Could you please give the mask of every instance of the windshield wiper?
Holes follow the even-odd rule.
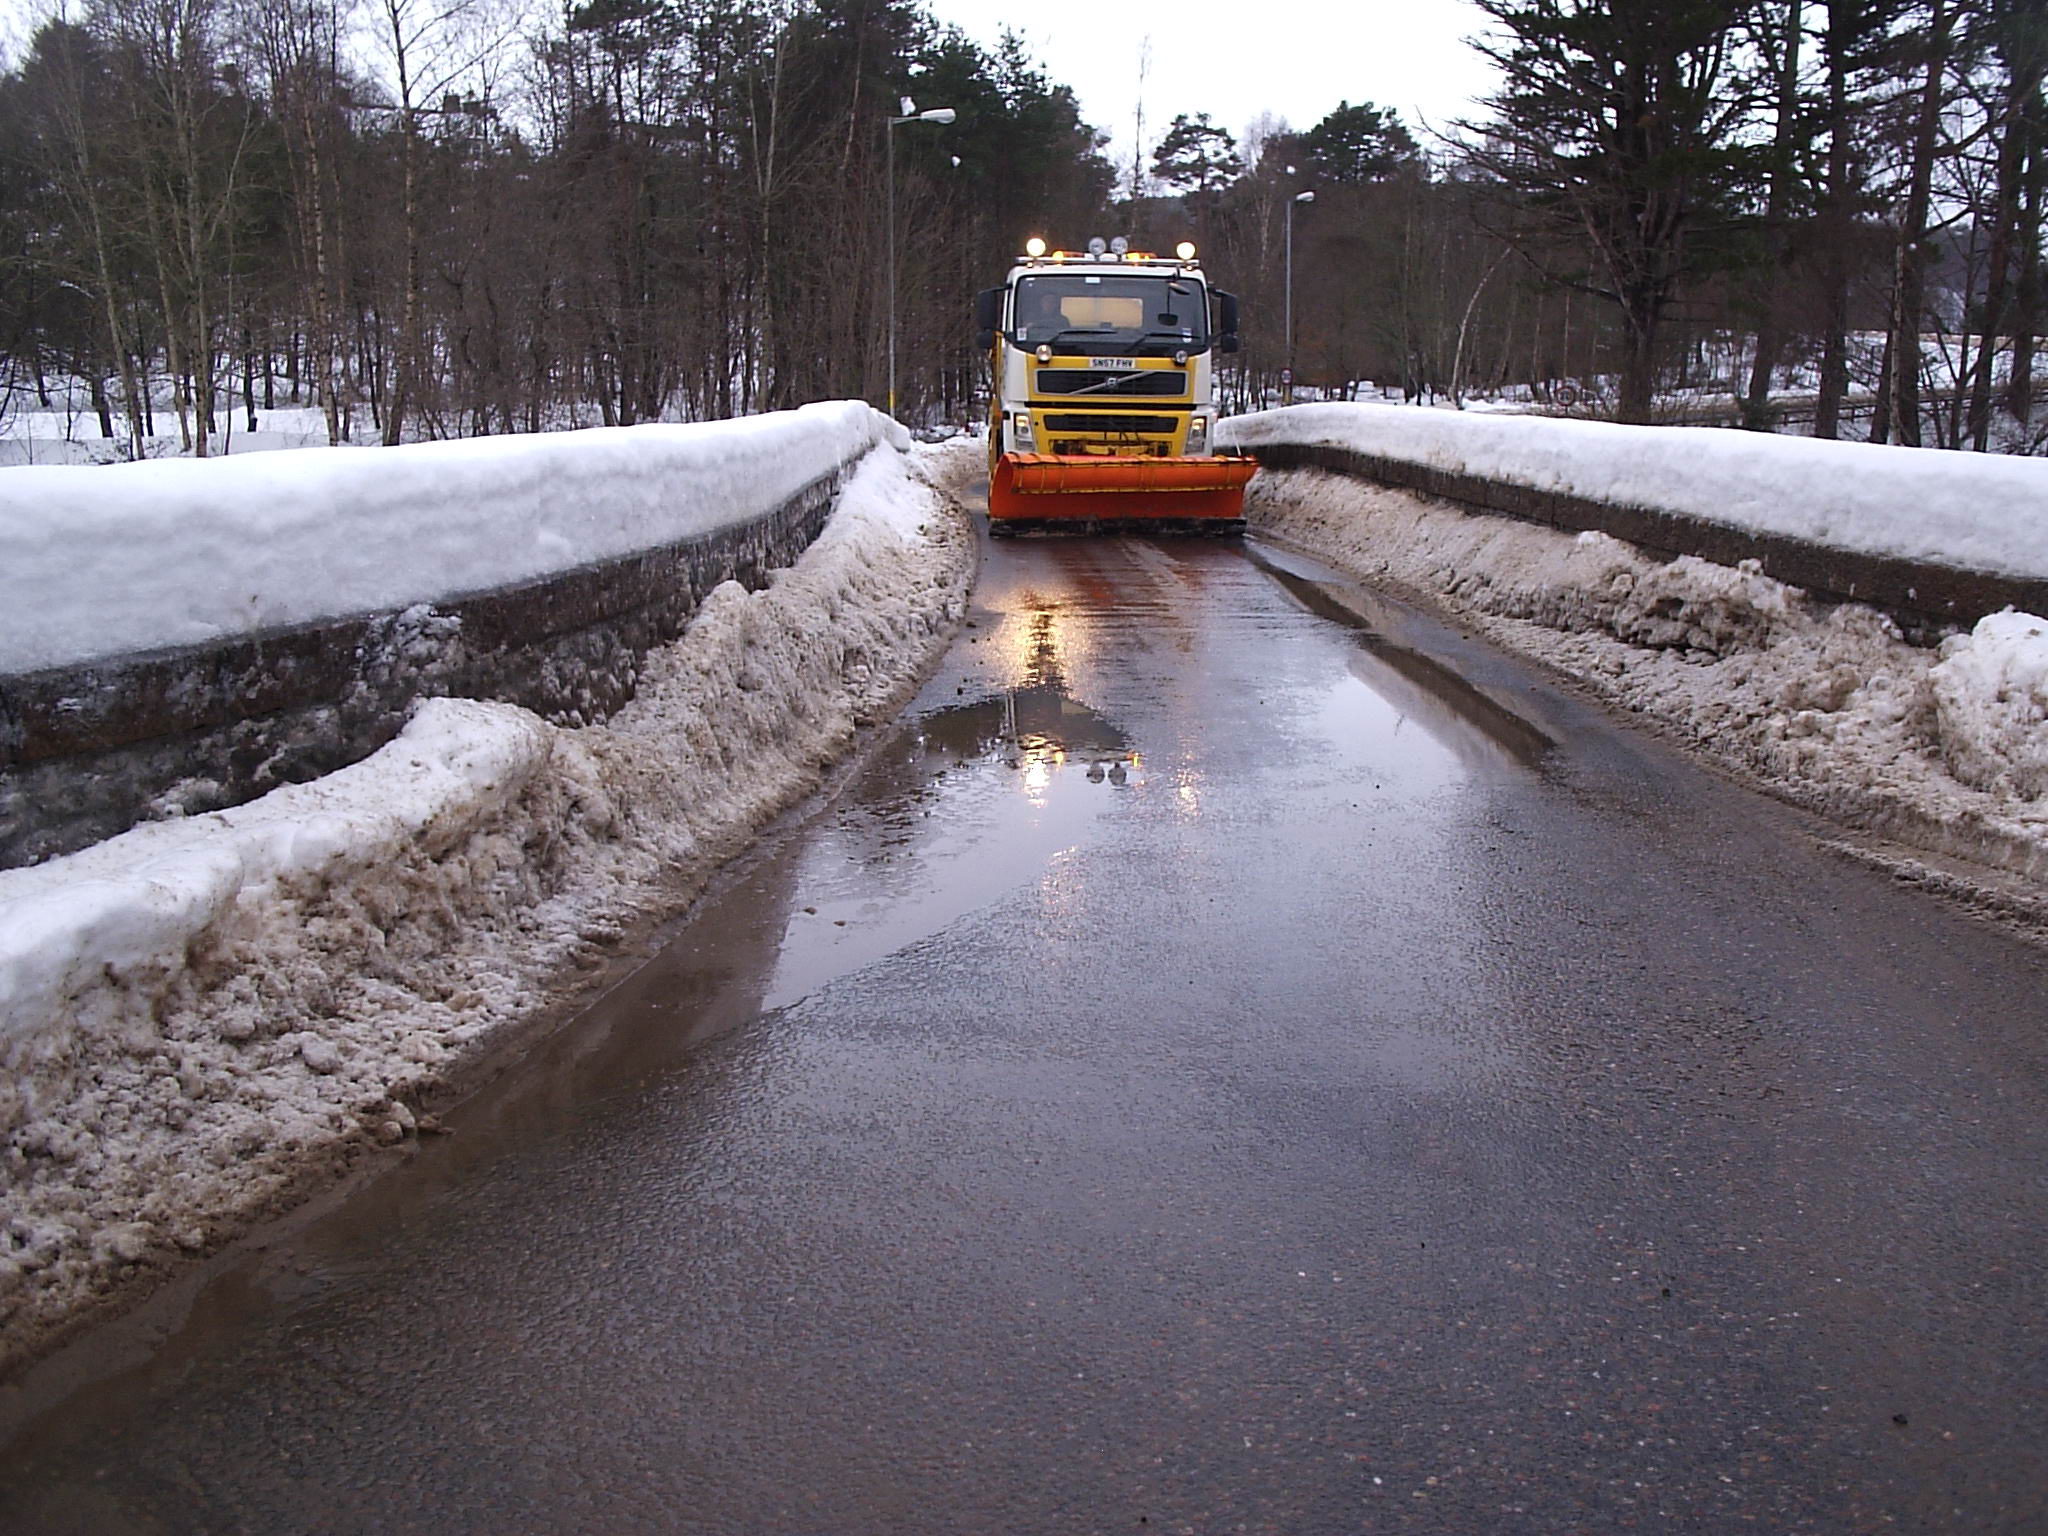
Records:
[[[1087,329],[1083,328],[1068,328],[1059,331],[1049,338],[1036,344],[1038,345],[1056,346],[1067,337],[1074,336],[1093,338],[1114,337],[1116,333],[1112,330]]]
[[[1192,352],[1207,346],[1206,340],[1190,337],[1178,331],[1147,331],[1139,336],[1132,345],[1133,355],[1148,342],[1159,339],[1168,340],[1178,343],[1180,348]]]

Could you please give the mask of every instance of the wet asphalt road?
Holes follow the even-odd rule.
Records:
[[[33,1424],[0,1461],[0,1525],[9,1531],[677,1531],[786,1533],[2048,1531],[2044,1238],[2048,1217],[2048,1000],[2040,954],[1812,843],[1803,818],[1704,774],[1560,694],[1537,675],[1275,550],[1095,540],[992,546],[969,628],[897,733],[531,1068],[471,1104],[399,1174],[226,1272],[164,1347]]]

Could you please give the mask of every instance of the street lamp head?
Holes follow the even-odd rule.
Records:
[[[956,118],[956,110],[949,108],[928,109],[918,115],[919,119],[943,125],[953,123]]]
[[[1297,193],[1293,201],[1305,204],[1315,202],[1316,195],[1313,189]]]

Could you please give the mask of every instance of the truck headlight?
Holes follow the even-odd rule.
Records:
[[[1187,439],[1186,450],[1190,455],[1206,453],[1208,449],[1209,419],[1205,416],[1197,415],[1191,418]]]
[[[1019,450],[1030,450],[1034,444],[1033,430],[1028,412],[1016,412],[1013,417],[1014,440]]]

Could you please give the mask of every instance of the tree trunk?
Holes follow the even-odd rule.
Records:
[[[2009,327],[2008,309],[2014,253],[2026,245],[2020,227],[2033,117],[2026,107],[2038,98],[2041,81],[2031,48],[2008,52],[2006,90],[1997,158],[1980,340],[1969,385],[1968,432],[1972,447],[1979,452],[1988,451],[1992,412],[1995,366],[2001,332]]]
[[[255,374],[253,341],[249,327],[245,324],[242,331],[243,355],[243,395],[247,431],[253,434],[258,430],[258,422],[255,389]]]
[[[1656,349],[1662,308],[1662,295],[1646,288],[1624,293],[1623,312],[1624,348],[1616,415],[1619,422],[1645,424],[1653,420],[1657,365]]]
[[[1893,339],[1888,332],[1881,357],[1879,376],[1873,402],[1872,418],[1868,441],[1874,444],[1884,444],[1890,441],[1894,407],[1894,394],[1891,381],[1894,364]]]
[[[400,336],[390,389],[383,411],[382,441],[385,446],[398,445],[416,381],[420,339],[421,251],[417,189],[417,119],[409,104],[404,108],[401,139],[402,216],[405,250]],[[401,56],[401,91],[406,90]]]
[[[1770,290],[1764,294],[1747,392],[1742,402],[1742,426],[1751,430],[1771,430],[1775,414],[1769,404],[1771,381],[1785,342],[1778,282],[1790,267],[1791,244],[1786,229],[1794,170],[1800,42],[1802,33],[1804,0],[1787,0],[1771,174],[1765,217],[1773,248]]]
[[[173,401],[179,424],[182,453],[193,452],[194,443],[189,406],[189,370],[185,359],[181,325],[176,320],[177,310],[172,304],[169,283],[159,262],[159,291],[165,319],[165,344],[168,373],[172,383]]]
[[[2015,287],[2012,351],[2013,355],[2006,394],[2007,409],[2022,425],[2031,422],[2033,397],[2033,364],[2040,324],[2043,201],[2044,181],[2048,181],[2048,135],[2043,134],[2038,102],[2029,106],[2033,122],[2025,184],[2025,201],[2018,252],[2018,277]]]
[[[1851,136],[1848,103],[1849,0],[1828,0],[1827,50],[1829,147],[1826,191],[1822,209],[1823,285],[1822,345],[1813,436],[1822,439],[1838,438],[1840,413],[1849,383],[1848,340],[1850,273],[1847,244],[1853,225]]]
[[[1926,64],[1912,144],[1907,197],[1901,216],[1895,257],[1891,333],[1890,397],[1893,436],[1903,446],[1921,446],[1920,333],[1924,309],[1925,253],[1924,246],[1952,16],[1946,0],[1931,0]]]

